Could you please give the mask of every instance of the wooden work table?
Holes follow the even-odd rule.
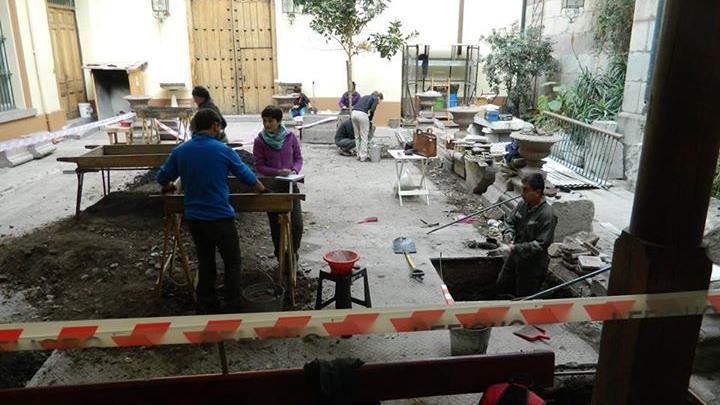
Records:
[[[84,174],[88,172],[101,172],[104,196],[110,192],[110,170],[133,170],[154,169],[162,166],[173,149],[180,144],[174,143],[170,144],[163,144],[113,145],[103,145],[94,147],[82,155],[70,157],[59,157],[56,161],[75,163],[76,167],[75,171],[78,179],[75,216],[79,217],[82,195]],[[240,148],[244,144],[236,143],[231,143],[227,145],[234,149]]]

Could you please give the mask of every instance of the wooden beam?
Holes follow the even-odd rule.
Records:
[[[295,200],[305,200],[305,194],[277,194],[268,193],[264,194],[230,194],[230,202],[236,212],[267,212],[280,213],[292,211],[292,205]],[[154,198],[162,197],[164,200],[165,210],[166,214],[183,214],[184,210],[184,194],[151,195]]]
[[[319,404],[315,393],[319,388],[310,383],[302,368],[237,373],[164,378],[156,379],[69,386],[50,386],[0,391],[0,403],[51,403],[55,405],[89,403],[120,404],[156,404],[161,403],[184,404],[208,403],[214,405],[243,403],[254,404]],[[489,385],[505,382],[520,375],[530,380],[538,387],[548,387],[553,385],[554,353],[546,351],[480,356],[468,356],[423,360],[367,364],[352,372],[352,393],[347,403],[358,403],[409,398],[483,392]]]
[[[107,168],[110,169],[115,168],[130,169],[135,168],[139,169],[150,168],[158,168],[164,163],[168,156],[167,154],[148,154],[146,155],[124,155],[94,156],[62,157],[56,160],[63,162],[72,162],[76,163],[79,170],[91,170]]]
[[[720,98],[716,97],[720,84],[720,5],[717,0],[667,0],[665,8],[653,82],[652,93],[630,226],[616,242],[608,291],[609,295],[673,292],[708,288],[711,269],[702,241],[714,174],[720,146],[720,128],[717,124],[717,113],[720,109]],[[609,321],[604,323],[596,384],[593,399],[594,404],[630,404],[649,403],[680,404],[685,402],[702,316],[689,316],[625,321]],[[688,114],[688,119],[678,119],[678,100],[683,100],[682,107]]]

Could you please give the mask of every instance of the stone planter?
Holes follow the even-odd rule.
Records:
[[[435,114],[433,110],[437,98],[441,97],[443,95],[441,93],[434,91],[429,91],[422,93],[418,93],[417,96],[419,100],[420,110],[418,113],[418,117],[433,119]]]
[[[453,121],[459,126],[459,130],[455,133],[454,138],[457,139],[462,139],[468,135],[467,129],[474,121],[474,116],[482,110],[478,107],[472,106],[457,106],[447,109],[448,112],[452,114]]]
[[[544,164],[543,159],[549,156],[553,145],[561,139],[557,136],[529,135],[517,132],[510,135],[511,138],[517,140],[519,145],[519,153],[527,162],[527,166],[521,170],[525,172],[541,172]]]
[[[130,104],[130,108],[133,112],[137,111],[140,107],[147,107],[149,102],[152,97],[148,95],[128,95],[123,98]]]

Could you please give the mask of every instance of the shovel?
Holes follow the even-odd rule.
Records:
[[[410,276],[418,281],[423,281],[424,275],[425,275],[424,271],[417,269],[410,255],[411,253],[415,253],[417,252],[415,244],[413,240],[409,238],[403,237],[399,237],[393,240],[393,247],[394,253],[399,254],[404,254],[406,260],[409,266],[411,271]]]

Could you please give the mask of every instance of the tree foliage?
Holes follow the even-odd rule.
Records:
[[[632,31],[635,0],[599,0],[595,14],[593,32],[595,45],[598,50],[607,51],[612,55],[627,55]]]
[[[350,58],[362,51],[377,50],[383,58],[391,58],[404,46],[406,42],[417,34],[416,32],[404,36],[401,31],[402,23],[396,20],[390,23],[387,34],[371,34],[367,39],[359,39],[360,35],[367,25],[371,21],[387,9],[388,0],[294,0],[296,4],[302,8],[302,12],[312,17],[310,27],[328,40],[334,40],[341,45]]]
[[[510,29],[494,30],[492,34],[484,39],[490,46],[490,54],[484,58],[483,70],[489,84],[495,92],[499,92],[502,86],[507,90],[509,99],[519,113],[521,105],[527,106],[531,105],[533,93],[533,82],[536,77],[556,73],[558,64],[552,56],[552,44],[549,40],[542,38],[540,28],[528,28],[522,33],[515,23]]]
[[[622,107],[626,67],[626,60],[621,56],[615,56],[605,71],[594,73],[587,68],[581,66],[581,71],[576,80],[571,86],[557,86],[553,88],[555,96],[551,99],[546,96],[539,96],[537,106],[539,111],[551,111],[578,120],[588,123],[598,120],[612,120],[616,118]],[[536,124],[542,124],[544,118],[541,114],[537,116]]]

